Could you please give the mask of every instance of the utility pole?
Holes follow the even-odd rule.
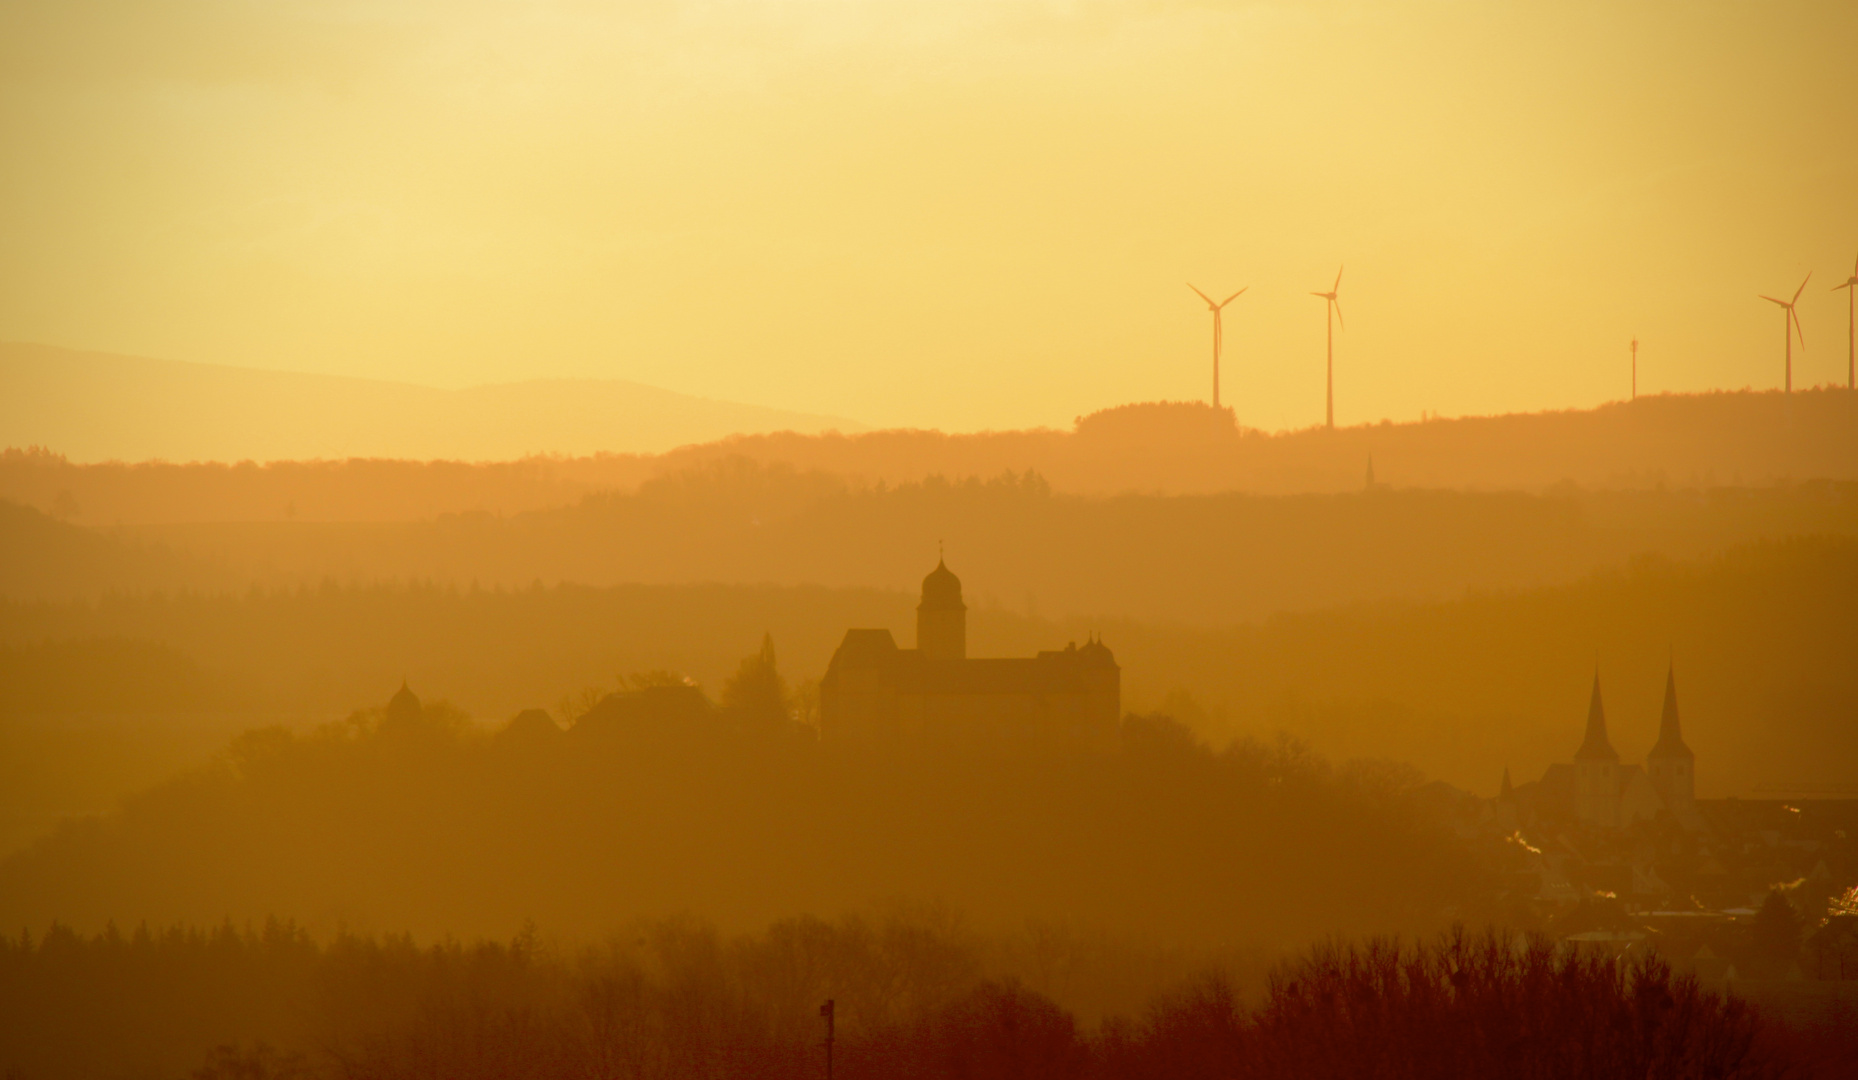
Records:
[[[820,1008],[819,1012],[826,1022],[825,1046],[826,1080],[831,1080],[833,1073],[833,1052],[835,1017],[835,1004],[833,999],[827,999]]]

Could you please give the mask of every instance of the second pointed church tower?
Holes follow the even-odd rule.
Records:
[[[1695,797],[1694,782],[1694,754],[1682,739],[1676,695],[1673,667],[1668,673],[1661,718],[1659,739],[1647,756],[1646,767],[1650,782],[1666,805],[1680,821],[1687,821],[1694,812]]]

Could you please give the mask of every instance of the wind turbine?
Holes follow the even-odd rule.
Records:
[[[1764,295],[1759,297],[1779,305],[1784,311],[1784,335],[1786,350],[1785,391],[1791,394],[1791,349],[1793,337],[1797,332],[1804,350],[1804,339],[1803,330],[1800,326],[1795,306],[1811,275],[1810,271],[1792,299],[1787,301]]]
[[[1326,426],[1333,430],[1333,335],[1336,324],[1341,322],[1345,330],[1338,298],[1339,283],[1343,268],[1339,266],[1337,277],[1329,292],[1312,292],[1311,295],[1326,299],[1327,352],[1326,371]],[[1332,313],[1334,318],[1327,318]]]
[[[1188,287],[1205,301],[1213,315],[1213,404],[1216,410],[1219,406],[1219,369],[1223,336],[1222,321],[1222,309],[1247,290],[1249,285],[1232,294],[1224,300],[1217,303],[1190,283]]]
[[[1858,260],[1855,260],[1853,275],[1844,283],[1834,287],[1832,291],[1848,290],[1848,390],[1858,389],[1858,350],[1858,298],[1858,267]]]

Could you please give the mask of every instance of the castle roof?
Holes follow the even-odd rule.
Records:
[[[1648,759],[1669,758],[1694,759],[1694,754],[1684,742],[1681,735],[1679,714],[1676,697],[1673,666],[1668,674],[1660,726],[1659,739],[1648,755]]]
[[[926,608],[964,608],[960,579],[946,567],[945,561],[939,560],[936,568],[923,579],[921,607]]]
[[[1575,760],[1608,760],[1618,762],[1619,756],[1610,743],[1606,729],[1606,721],[1597,670],[1593,683],[1585,735],[1582,745],[1575,755]]]
[[[882,685],[892,692],[923,695],[993,695],[1086,693],[1092,689],[1090,672],[1116,668],[1113,653],[1096,639],[1080,649],[1074,644],[1062,651],[1045,651],[1032,658],[949,658],[929,656],[916,649],[898,649],[889,631],[880,629],[849,629],[829,666],[825,679],[830,682],[846,670],[876,671]]]

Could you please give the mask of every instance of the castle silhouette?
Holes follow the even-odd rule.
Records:
[[[1044,651],[1031,658],[970,658],[967,654],[966,611],[960,579],[941,561],[923,580],[915,649],[899,649],[889,629],[849,629],[820,681],[820,722],[822,739],[851,741],[883,736],[1056,738],[1096,746],[1113,745],[1120,716],[1120,670],[1110,650],[1094,637],[1081,647],[1072,642],[1065,650]]]

